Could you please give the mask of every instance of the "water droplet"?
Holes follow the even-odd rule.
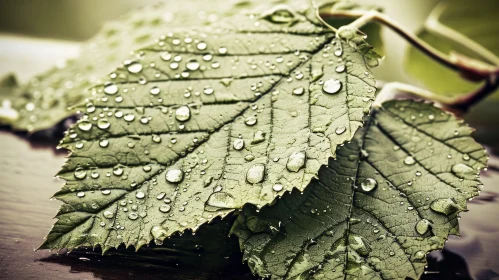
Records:
[[[252,139],[251,144],[258,144],[265,141],[266,133],[265,133],[262,131],[259,130],[255,132],[253,140]]]
[[[154,95],[158,95],[161,91],[159,87],[155,86],[154,87],[150,89],[150,94]]]
[[[92,123],[88,120],[81,120],[78,124],[78,128],[83,131],[89,131],[92,127]]]
[[[416,163],[415,159],[411,156],[407,156],[404,160],[404,163],[407,165],[412,165]]]
[[[107,189],[103,190],[100,192],[104,195],[109,195],[111,192],[111,190]]]
[[[134,74],[139,73],[141,72],[143,68],[142,64],[141,64],[137,62],[128,62],[130,63],[125,63],[129,72]]]
[[[106,83],[104,87],[104,91],[107,95],[108,94],[112,95],[117,93],[118,91],[118,86],[115,86],[117,85],[111,83],[107,83],[107,85]]]
[[[155,226],[151,228],[151,233],[157,244],[162,240],[167,237],[168,233],[166,229],[164,227],[160,226]]]
[[[288,23],[288,24],[297,20],[295,16],[295,14],[291,8],[285,5],[279,5],[274,8],[262,14],[261,18],[262,18],[272,23],[279,24],[283,24]]]
[[[463,154],[462,158],[464,158],[462,159],[466,161],[470,160],[470,156],[467,154]]]
[[[165,176],[167,181],[171,183],[179,183],[183,180],[184,174],[184,173],[182,170],[178,169],[171,169],[167,171]]]
[[[276,184],[274,184],[273,187],[272,187],[275,192],[279,192],[283,190],[283,185],[278,183]]]
[[[456,175],[459,178],[464,179],[471,176],[476,175],[477,172],[471,167],[467,165],[462,163],[458,163],[458,164],[453,165],[451,169],[452,173]]]
[[[234,139],[233,148],[236,150],[242,150],[244,148],[245,144],[244,140],[242,139],[236,139],[235,141]]]
[[[74,172],[74,176],[75,178],[80,180],[84,179],[87,175],[86,169],[85,171],[82,167],[77,167],[79,168],[76,168]]]
[[[431,224],[427,219],[423,219],[419,221],[418,221],[415,227],[415,228],[418,233],[418,234],[423,235],[429,230]]]
[[[293,91],[293,94],[296,95],[303,95],[305,91],[304,87],[297,87],[299,88],[295,88]]]
[[[143,166],[144,173],[145,172],[150,172],[152,169],[153,168],[149,165],[145,165],[147,166]]]
[[[137,193],[136,191],[136,198],[141,199],[142,199],[146,196],[145,195],[142,191],[138,191]]]
[[[426,255],[424,251],[417,251],[414,255],[414,259],[419,260],[423,259],[423,257],[424,259]]]
[[[175,113],[175,118],[179,121],[184,122],[189,120],[190,118],[190,109],[189,107],[184,105],[178,108]]]
[[[191,60],[189,60],[186,65],[186,68],[191,71],[195,71],[199,69],[200,65],[200,64],[197,60],[193,59]]]
[[[344,126],[338,126],[340,127],[336,128],[335,132],[337,135],[341,135],[342,134],[346,131],[346,127]]]
[[[103,216],[108,219],[112,219],[114,217],[114,213],[110,211],[106,210],[105,212],[104,210]]]
[[[371,178],[367,178],[361,183],[361,187],[363,191],[368,192],[373,191],[377,186],[377,181],[375,179]]]
[[[335,69],[335,70],[337,73],[341,73],[345,71],[346,68],[344,64],[340,64],[342,65],[338,65]]]
[[[108,129],[110,127],[110,123],[106,118],[102,118],[100,119],[99,119],[97,124],[98,128],[103,129]]]
[[[78,195],[76,196],[81,198],[85,196],[85,192],[79,192],[76,194]]]
[[[204,42],[199,42],[197,45],[198,50],[205,50],[207,48],[207,44]]]
[[[256,158],[251,154],[246,155],[244,158],[246,161],[252,161]]]
[[[227,52],[227,48],[225,47],[220,47],[219,49],[219,53],[222,54],[226,54]]]
[[[206,95],[210,95],[214,93],[214,91],[212,87],[208,86],[206,86],[203,91]]]
[[[343,50],[340,48],[336,49],[334,52],[335,56],[339,57],[340,56],[343,54]]]
[[[171,206],[169,205],[162,205],[159,207],[159,211],[161,211],[163,213],[167,213],[171,210]]]
[[[304,167],[306,159],[306,156],[304,152],[296,152],[292,154],[291,154],[286,165],[287,169],[292,172],[297,172],[302,168]]]
[[[254,164],[256,165],[252,165],[248,170],[246,174],[246,180],[249,182],[247,183],[254,184],[260,183],[263,181],[265,173],[265,165],[263,164]]]
[[[330,79],[323,83],[323,91],[329,94],[334,94],[339,92],[342,87],[342,83],[338,80],[334,79]]]
[[[130,122],[134,120],[135,118],[135,117],[132,113],[128,113],[124,115],[124,120],[128,122]]]
[[[235,205],[235,201],[233,197],[229,194],[225,192],[216,192],[212,194],[209,196],[207,203],[210,206],[220,208],[227,208],[231,209],[239,206]]]
[[[434,120],[434,118],[435,118],[433,114],[429,114],[431,115],[428,115],[428,119],[430,120]]]
[[[443,198],[445,199],[440,199],[436,200],[431,203],[430,208],[434,211],[448,216],[449,215],[459,210],[462,210],[460,206],[455,203],[451,198]]]
[[[130,212],[132,213],[129,213],[128,218],[131,220],[136,220],[138,218],[138,214],[134,212]]]
[[[251,116],[245,119],[245,124],[249,126],[253,126],[254,125],[257,123],[257,118],[253,116]]]
[[[161,141],[161,137],[158,135],[153,135],[152,137],[152,141],[156,143],[160,143]]]
[[[117,166],[113,167],[113,174],[117,176],[121,176],[123,174],[124,170],[121,166]]]

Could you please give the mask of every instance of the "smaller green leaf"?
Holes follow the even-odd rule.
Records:
[[[466,201],[479,194],[478,172],[486,166],[487,153],[470,135],[473,130],[451,115],[429,104],[412,101],[390,101],[375,109],[364,130],[358,133],[352,142],[338,148],[336,159],[330,159],[328,166],[322,166],[316,179],[301,193],[295,190],[285,195],[272,206],[262,208],[258,214],[252,207],[246,207],[233,226],[232,232],[239,237],[244,256],[253,272],[263,277],[278,279],[401,279],[407,277],[418,279],[423,272],[428,251],[442,249],[449,234],[459,234],[458,214],[466,209]]]
[[[449,54],[453,51],[482,61],[485,59],[479,56],[468,48],[436,32],[435,28],[451,37],[456,37],[437,25],[443,25],[444,28],[449,28],[481,45],[497,56],[499,56],[499,25],[496,24],[499,7],[499,2],[494,0],[487,0],[481,1],[475,5],[470,5],[470,2],[466,0],[459,0],[455,1],[445,1],[439,4],[431,14],[431,17],[426,20],[434,22],[428,26],[428,24],[419,32],[418,36],[425,41],[445,54]],[[423,84],[426,88],[437,93],[454,96],[468,92],[479,87],[479,84],[468,81],[459,76],[460,74],[436,62],[415,48],[411,47],[407,50],[405,65],[408,73]],[[495,99],[499,98],[499,94],[497,92],[493,95]],[[491,62],[495,64],[499,59]]]

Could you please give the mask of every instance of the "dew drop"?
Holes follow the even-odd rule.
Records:
[[[100,192],[104,195],[109,195],[111,192],[111,190],[107,189],[103,190]]]
[[[253,116],[251,116],[245,119],[245,124],[249,126],[253,126],[254,125],[257,123],[257,118]]]
[[[229,194],[225,192],[216,192],[212,194],[209,196],[207,203],[210,206],[220,208],[230,208],[236,208],[235,201],[234,197]]]
[[[92,123],[88,120],[81,120],[78,124],[78,128],[83,131],[89,131],[92,127]]]
[[[199,42],[197,45],[198,50],[205,50],[207,48],[207,44],[204,42]]]
[[[296,95],[303,95],[305,91],[304,87],[297,87],[299,88],[295,88],[293,91],[293,94]]]
[[[110,83],[107,83],[104,87],[104,91],[107,95],[108,94],[112,95],[117,93],[118,91],[118,86],[114,84]]]
[[[139,73],[141,72],[143,68],[142,64],[141,64],[137,62],[130,62],[126,64],[127,68],[130,73],[135,73],[133,74]]]
[[[163,213],[167,213],[171,210],[171,206],[169,205],[162,205],[159,207],[159,211]]]
[[[415,164],[416,161],[415,160],[412,156],[408,156],[404,159],[404,163],[407,165],[411,165]]]
[[[137,193],[136,191],[136,198],[141,199],[142,199],[146,196],[145,195],[142,191],[138,191]]]
[[[428,232],[429,229],[431,224],[427,219],[423,219],[419,221],[418,221],[415,227],[415,228],[418,233],[418,234],[423,235]]]
[[[85,192],[78,192],[77,195],[77,197],[81,198],[85,196]]]
[[[75,178],[80,180],[84,179],[87,175],[86,169],[85,171],[82,167],[77,167],[79,168],[76,168],[74,172],[74,176]]]
[[[302,168],[304,167],[306,159],[306,156],[304,152],[296,152],[292,154],[291,154],[286,165],[287,169],[292,172],[297,172]]]
[[[342,65],[338,65],[335,69],[335,70],[337,73],[341,73],[345,71],[346,68],[344,64],[340,64]]]
[[[106,118],[102,118],[100,119],[99,119],[97,124],[98,128],[103,129],[108,129],[110,127],[110,123]]]
[[[124,120],[128,122],[130,122],[134,120],[135,119],[135,115],[131,113],[128,113],[124,115]]]
[[[339,92],[342,87],[342,83],[338,80],[334,79],[330,79],[326,81],[325,81],[323,85],[323,91],[329,94],[334,94]]]
[[[159,87],[155,86],[154,87],[150,89],[150,94],[154,95],[158,95],[161,91]]]
[[[274,184],[272,188],[275,192],[279,192],[283,190],[283,185],[278,183],[276,184]]]
[[[234,140],[233,144],[233,148],[238,151],[243,149],[245,145],[245,143],[243,139],[237,139],[235,140]]]
[[[129,213],[128,218],[131,220],[136,220],[138,218],[138,214],[134,212],[130,212],[132,213]]]
[[[105,212],[104,210],[103,216],[108,219],[112,219],[114,217],[114,213],[110,211],[106,210]]]
[[[335,132],[337,135],[341,135],[342,134],[346,131],[346,127],[344,126],[338,126],[340,127],[336,128]]]
[[[200,65],[200,64],[197,60],[193,59],[189,61],[188,61],[186,65],[186,68],[191,71],[195,71],[199,69]]]
[[[179,183],[183,180],[184,174],[184,173],[182,170],[178,169],[171,169],[167,171],[165,177],[168,182],[173,183]]]
[[[277,24],[283,24],[290,23],[296,21],[295,15],[291,8],[285,5],[279,5],[274,8],[262,14],[262,18],[272,23]]]
[[[206,95],[210,95],[214,93],[214,91],[212,87],[208,86],[206,86],[203,91]]]
[[[424,251],[417,251],[414,255],[414,259],[419,260],[423,259],[426,256]]]
[[[117,166],[113,167],[113,174],[117,176],[121,176],[123,174],[124,170],[121,166]]]
[[[361,183],[361,187],[363,191],[368,192],[373,191],[377,186],[377,181],[375,179],[371,178],[367,178]]]
[[[164,227],[160,226],[154,226],[153,228],[152,226],[151,233],[152,235],[155,240],[156,244],[157,244],[162,240],[167,237],[168,232],[167,231]]]
[[[246,174],[246,181],[247,179],[248,183],[253,184],[261,183],[263,181],[265,173],[265,165],[263,164],[255,164],[249,168]]]
[[[175,118],[179,121],[184,122],[189,120],[190,118],[190,108],[187,106],[185,105],[178,108],[175,113]]]
[[[220,47],[219,49],[219,53],[222,54],[226,54],[227,52],[227,48],[225,47]]]

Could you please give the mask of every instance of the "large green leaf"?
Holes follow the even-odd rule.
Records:
[[[131,13],[118,20],[106,24],[98,34],[82,46],[80,56],[35,77],[26,84],[22,85],[19,90],[23,94],[14,99],[8,91],[0,91],[0,100],[6,100],[5,109],[0,112],[0,124],[9,125],[18,130],[36,131],[50,128],[62,120],[74,114],[74,111],[67,108],[82,102],[89,94],[88,88],[103,83],[103,77],[111,72],[114,67],[129,57],[130,51],[146,46],[162,35],[170,31],[172,27],[189,26],[195,25],[202,26],[238,12],[250,11],[259,7],[271,7],[277,3],[293,2],[298,3],[309,3],[305,0],[274,0],[263,3],[257,1],[190,0],[180,2],[166,1],[160,5],[147,7]],[[372,24],[365,27],[363,31],[370,35],[367,41],[377,48],[381,47],[380,30],[379,25]],[[366,10],[374,7],[363,7],[343,0],[340,5],[325,6],[330,9]],[[346,20],[330,18],[329,23],[338,27],[344,24]],[[11,116],[14,111],[15,118]]]
[[[437,6],[428,21],[434,21],[472,40],[481,45],[497,56],[499,56],[499,38],[497,35],[499,31],[499,26],[496,22],[497,12],[499,9],[499,1],[491,0],[484,0],[472,5],[466,0],[459,0],[457,1],[444,1]],[[419,81],[427,88],[437,93],[453,96],[468,92],[478,87],[479,85],[461,78],[458,73],[436,62],[416,49],[412,47],[408,49],[405,65],[408,73]],[[485,60],[469,49],[467,45],[462,45],[449,38],[443,36],[434,30],[434,24],[427,25],[418,34],[419,37],[442,52],[448,54],[453,51],[480,60]],[[444,29],[443,32],[451,37],[455,37]],[[496,91],[495,98],[499,97]],[[497,59],[491,63],[497,63]]]
[[[9,109],[17,111],[18,118],[13,119],[0,113],[0,123],[10,125],[17,130],[35,131],[50,128],[61,120],[74,114],[74,110],[68,110],[69,107],[84,101],[88,96],[87,89],[92,86],[104,82],[103,77],[111,72],[113,68],[129,56],[131,51],[150,44],[155,39],[169,31],[172,26],[179,26],[204,25],[223,17],[231,15],[236,11],[243,11],[259,5],[256,1],[213,1],[190,0],[181,2],[166,1],[160,5],[150,6],[131,13],[118,20],[107,23],[97,35],[82,46],[80,56],[35,77],[19,88],[22,93],[22,98],[12,99],[8,92],[0,92],[0,98],[11,102]]]
[[[412,101],[389,101],[374,110],[366,128],[358,133],[353,141],[337,149],[337,159],[330,159],[328,166],[321,167],[318,178],[311,183],[303,193],[297,190],[285,195],[272,206],[264,207],[258,214],[252,207],[245,207],[231,231],[239,237],[244,256],[254,273],[276,279],[402,279],[409,277],[416,279],[423,273],[427,252],[442,248],[449,234],[459,234],[458,223],[459,212],[466,210],[466,201],[479,194],[478,171],[486,166],[487,156],[485,150],[470,137],[473,130],[451,115],[428,104]]]
[[[314,9],[306,5],[276,7],[258,14],[240,14],[207,28],[173,30],[153,45],[140,51],[112,74],[110,82],[93,90],[94,98],[82,106],[84,116],[70,129],[60,145],[73,151],[59,175],[68,182],[54,197],[64,202],[55,225],[42,248],[72,248],[82,245],[93,246],[100,243],[105,249],[124,243],[140,247],[153,239],[160,241],[175,232],[198,228],[202,224],[218,216],[224,216],[247,203],[263,206],[285,191],[295,187],[302,190],[333,153],[337,145],[350,140],[368,112],[374,96],[374,80],[367,64],[377,64],[377,56],[361,38],[348,42],[338,39],[317,20]]]

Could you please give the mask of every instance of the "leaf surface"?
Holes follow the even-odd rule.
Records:
[[[239,237],[244,256],[254,273],[274,279],[402,279],[408,277],[418,280],[424,269],[427,252],[442,248],[449,234],[459,234],[458,219],[460,212],[466,210],[466,201],[479,193],[478,171],[486,166],[487,156],[485,150],[470,137],[473,130],[451,115],[429,104],[409,101],[390,101],[375,109],[365,128],[356,135],[352,142],[338,148],[336,159],[330,159],[328,166],[321,167],[318,178],[313,180],[302,194],[297,189],[285,195],[273,205],[262,208],[258,214],[252,207],[245,207],[231,231]]]
[[[83,105],[84,117],[70,129],[60,145],[73,152],[58,176],[66,180],[66,185],[54,197],[64,202],[55,225],[42,248],[69,248],[100,245],[106,249],[123,243],[139,247],[154,239],[160,242],[174,232],[194,229],[218,216],[224,216],[248,203],[262,207],[285,191],[294,188],[303,189],[340,144],[351,139],[368,111],[374,97],[374,80],[367,64],[377,61],[377,57],[363,40],[341,41],[317,21],[314,9],[299,5],[295,8],[281,5],[258,14],[241,14],[207,28],[177,30],[165,35],[155,44],[138,51],[136,56],[114,72],[110,82],[94,89],[94,98]]]
[[[0,111],[0,124],[12,126],[16,130],[38,131],[48,129],[68,117],[74,115],[74,110],[69,108],[80,103],[90,96],[88,89],[105,81],[104,77],[112,71],[114,67],[129,57],[130,51],[146,46],[162,35],[170,31],[172,27],[190,26],[194,25],[201,26],[206,25],[239,12],[248,12],[257,8],[272,7],[278,3],[309,3],[305,0],[274,0],[263,3],[259,1],[234,1],[214,0],[210,1],[196,0],[187,0],[180,4],[166,1],[160,5],[149,6],[130,13],[118,20],[107,23],[97,35],[82,45],[80,56],[75,59],[70,60],[39,75],[19,87],[19,91],[23,93],[19,98],[13,98],[8,91],[0,91],[0,100],[7,100],[9,107],[5,106],[7,111]],[[380,29],[378,25],[371,24],[362,29],[370,35],[367,41],[377,48],[381,49]],[[345,1],[342,6],[336,5],[338,9],[365,9],[373,7],[364,7]],[[344,24],[345,20],[332,18],[327,21],[335,26],[340,26]],[[14,111],[16,118],[11,118]]]

